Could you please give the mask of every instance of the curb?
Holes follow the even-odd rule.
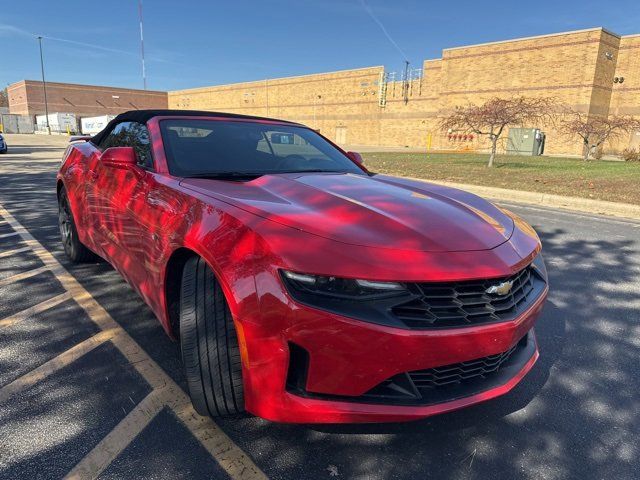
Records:
[[[475,185],[454,183],[450,182],[434,181],[412,177],[406,177],[412,180],[424,181],[445,186],[461,189],[480,196],[489,198],[493,200],[513,202],[568,209],[574,211],[640,220],[640,205],[587,199],[578,197],[572,197],[536,192],[522,191]]]

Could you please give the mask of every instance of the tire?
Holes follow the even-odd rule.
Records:
[[[64,186],[60,191],[58,197],[58,222],[63,246],[66,256],[74,263],[82,263],[97,260],[97,256],[83,244],[79,240],[78,234],[73,216]]]
[[[244,412],[244,395],[240,351],[235,328],[230,311],[222,290],[212,271],[201,257],[193,257],[187,261],[183,270],[180,300],[180,339],[182,355],[190,396],[195,410],[202,415],[214,417],[237,415]]]

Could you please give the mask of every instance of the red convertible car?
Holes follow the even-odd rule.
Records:
[[[191,400],[199,414],[217,416],[249,412],[273,421],[314,423],[402,421],[417,419],[475,404],[510,391],[532,367],[539,354],[533,329],[549,291],[540,242],[534,230],[516,215],[467,192],[433,184],[369,172],[357,153],[346,152],[310,128],[292,122],[212,112],[159,110],[122,113],[95,137],[69,144],[57,178],[60,229],[66,255],[78,262],[101,256],[112,264],[149,305],[168,334],[179,341]]]

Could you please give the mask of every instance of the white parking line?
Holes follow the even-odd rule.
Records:
[[[72,298],[68,292],[66,292],[46,300],[35,305],[10,316],[0,320],[0,328],[9,326],[26,319],[34,315],[44,311]]]
[[[32,277],[49,270],[49,268],[45,266],[39,267],[25,272],[13,275],[0,280],[0,287],[4,287],[4,286],[12,284],[21,280],[26,279]]]
[[[90,318],[100,329],[117,331],[117,335],[112,337],[111,341],[144,379],[148,382],[152,389],[166,389],[162,396],[166,403],[183,421],[185,425],[232,479],[267,479],[266,475],[253,462],[220,428],[213,420],[196,414],[187,395],[128,334],[75,278],[57,261],[55,257],[38,242],[5,208],[0,205],[0,213],[27,244],[70,294],[79,306],[84,309]],[[100,448],[113,448],[114,442],[119,442],[119,448],[124,449],[132,440],[126,435],[115,435]],[[99,458],[104,458],[107,453],[98,451],[92,454]],[[85,471],[88,477],[94,478],[98,475]],[[123,427],[118,431],[127,433],[129,430]]]

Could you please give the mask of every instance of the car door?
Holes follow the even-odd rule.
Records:
[[[93,179],[92,190],[93,210],[96,214],[96,228],[101,249],[104,255],[137,290],[146,278],[144,262],[144,248],[143,238],[144,218],[147,213],[147,204],[146,199],[152,179],[153,164],[148,131],[145,125],[135,122],[122,122],[116,126],[100,145],[102,151],[112,147],[134,147],[138,163],[137,168],[117,168],[98,161],[93,164],[93,173],[89,173]]]
[[[86,208],[84,221],[87,228],[87,233],[92,239],[93,246],[100,255],[109,260],[104,248],[107,245],[104,226],[107,222],[107,218],[111,213],[109,209],[104,209],[103,202],[101,196],[101,188],[98,184],[98,180],[102,174],[102,181],[104,181],[104,168],[101,162],[101,155],[103,151],[112,146],[115,146],[114,135],[113,131],[104,138],[100,144],[96,145],[96,149],[87,159],[86,179],[84,184]],[[117,125],[114,130],[118,129]]]

